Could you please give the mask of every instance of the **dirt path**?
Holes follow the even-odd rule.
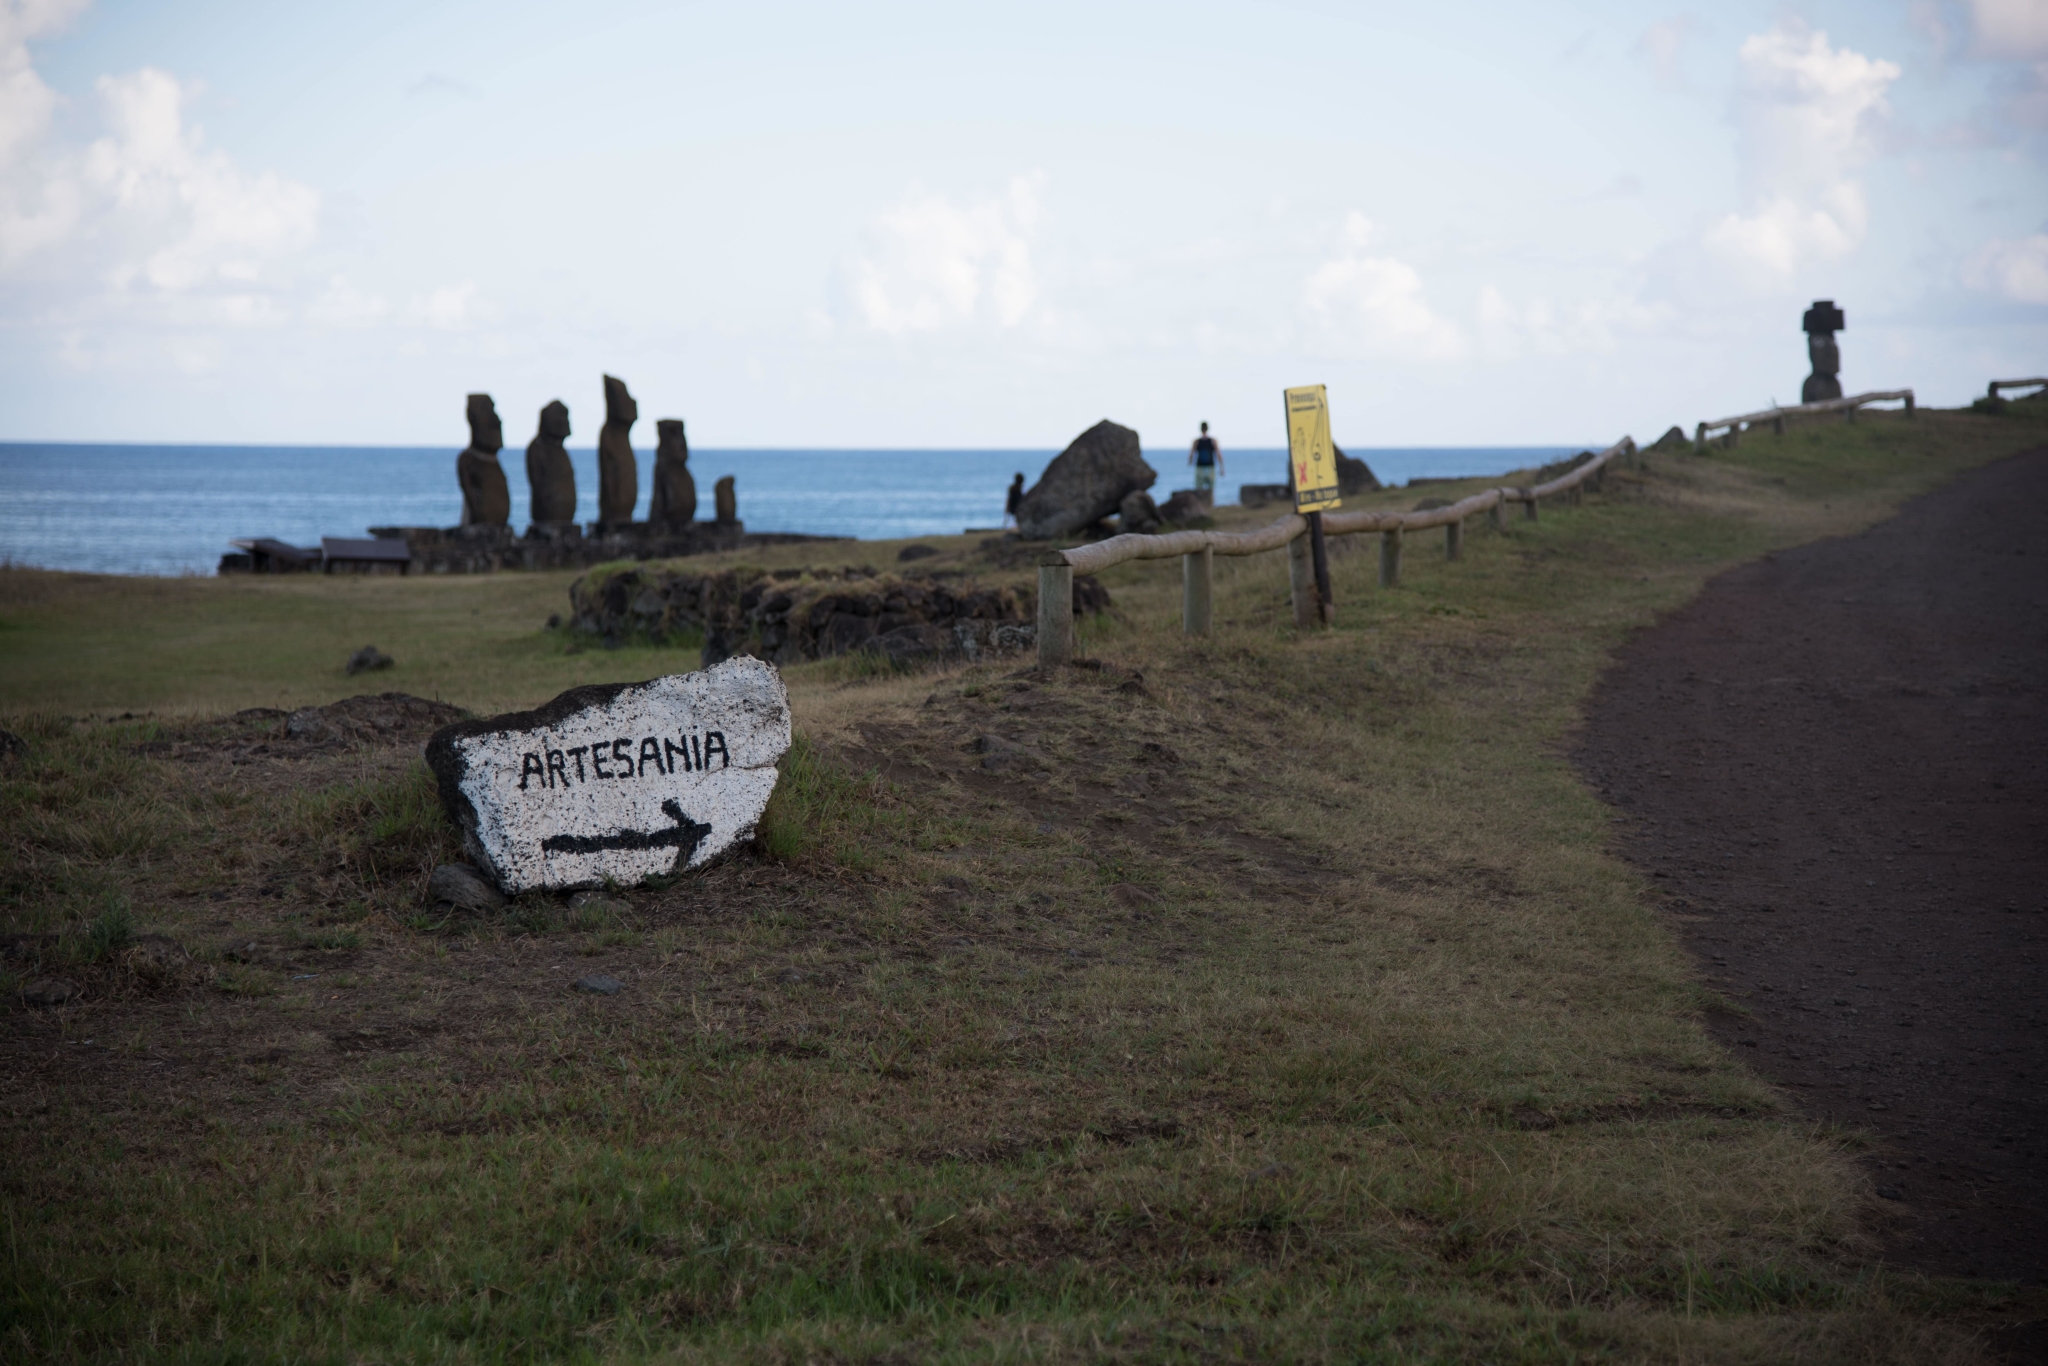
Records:
[[[1712,1029],[1820,1117],[1882,1136],[1867,1160],[1890,1221],[1888,1256],[1928,1272],[2041,1282],[2048,1271],[2048,986],[2041,961],[2048,902],[2048,449],[2035,449],[1967,476],[1863,534],[1780,553],[1721,576],[1690,606],[1628,644],[1598,690],[1577,760],[1607,798],[1629,816],[1624,848],[1664,886],[1707,982],[1749,1013],[1715,1015]]]

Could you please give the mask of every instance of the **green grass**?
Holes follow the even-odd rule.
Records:
[[[72,1017],[6,1016],[41,1058],[68,1036],[120,1041],[131,1063],[36,1074],[47,1109],[0,1108],[10,1275],[0,1287],[0,1340],[21,1359],[1015,1361],[1975,1361],[1971,1327],[2032,1303],[1995,1287],[1925,1282],[1879,1270],[1857,1136],[1811,1125],[1699,1027],[1705,997],[1645,882],[1609,853],[1613,818],[1561,757],[1612,646],[1745,557],[1858,526],[1970,465],[2040,440],[2043,425],[2018,405],[2007,419],[1934,415],[1797,431],[1707,456],[1657,454],[1595,496],[1499,535],[1474,528],[1456,565],[1414,537],[1400,589],[1379,591],[1369,543],[1336,555],[1337,629],[1294,633],[1280,556],[1218,561],[1215,638],[1183,639],[1172,562],[1114,570],[1115,614],[1082,625],[1101,672],[1019,680],[1013,663],[914,675],[792,670],[799,733],[752,860],[625,896],[627,911],[585,912],[536,896],[491,917],[428,918],[423,871],[450,847],[416,766],[341,756],[258,793],[235,771],[155,757],[152,724],[23,720],[29,766],[0,773],[0,901],[10,922],[90,939],[99,917],[128,906],[128,933],[171,932],[200,949],[253,936],[304,962],[219,965],[183,991],[91,999]],[[499,582],[501,624],[474,628],[478,657],[532,651],[510,705],[530,705],[574,661],[533,628],[529,584]],[[1015,735],[1034,761],[992,776],[961,746],[976,734]],[[562,989],[586,970],[622,975],[627,993],[595,1000]],[[79,614],[82,630],[160,609],[107,602]],[[450,698],[481,710],[507,681]],[[105,708],[132,708],[109,672]]]

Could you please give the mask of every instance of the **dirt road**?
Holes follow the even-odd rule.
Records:
[[[1893,1260],[1930,1272],[2041,1283],[2048,1272],[2048,993],[2042,962],[2048,902],[2048,448],[1986,466],[1861,535],[1799,547],[1722,575],[1694,603],[1628,644],[1598,690],[1577,759],[1608,800],[1627,815],[1625,851],[1658,879],[1709,984],[1748,1013],[1714,1015],[1713,1031],[1816,1115],[1881,1136],[1868,1161]]]

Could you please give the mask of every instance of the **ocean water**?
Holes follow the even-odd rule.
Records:
[[[362,536],[371,525],[451,526],[461,517],[454,448],[229,446],[0,443],[0,562],[77,571],[166,575],[213,572],[231,539],[266,536],[315,547],[321,536]],[[694,449],[689,464],[698,485],[700,516],[709,516],[714,480],[734,475],[740,516],[750,529],[887,539],[998,527],[1010,477],[1021,471],[1034,483],[1056,450],[726,450]],[[1569,454],[1578,447],[1348,449],[1390,484],[1421,476],[1501,474]],[[1285,451],[1227,448],[1218,501],[1235,502],[1239,484],[1285,482]],[[582,521],[594,520],[597,483],[595,450],[571,448]],[[528,505],[523,449],[509,448],[500,456],[510,486],[514,525],[524,527]],[[1153,451],[1147,457],[1160,472],[1155,498],[1193,483],[1182,454]],[[646,514],[653,460],[652,448],[640,450],[640,517]]]

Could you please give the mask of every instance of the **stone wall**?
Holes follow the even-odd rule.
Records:
[[[593,572],[572,585],[568,629],[612,642],[633,638],[669,641],[701,634],[707,662],[744,653],[786,664],[868,650],[901,660],[1026,649],[1035,643],[1035,594],[1029,587],[978,585],[966,579],[885,574],[867,567],[773,571],[738,569],[706,573],[653,564]],[[1110,605],[1109,595],[1093,577],[1075,580],[1076,612],[1101,611]]]
[[[843,540],[849,538],[782,533],[747,533],[742,523],[691,522],[678,527],[637,523],[589,531],[575,524],[531,526],[522,537],[506,526],[473,525],[448,528],[396,527],[370,528],[372,536],[404,539],[411,550],[413,573],[486,573],[504,570],[540,570],[589,567],[619,560],[669,559],[714,552],[788,543]]]

